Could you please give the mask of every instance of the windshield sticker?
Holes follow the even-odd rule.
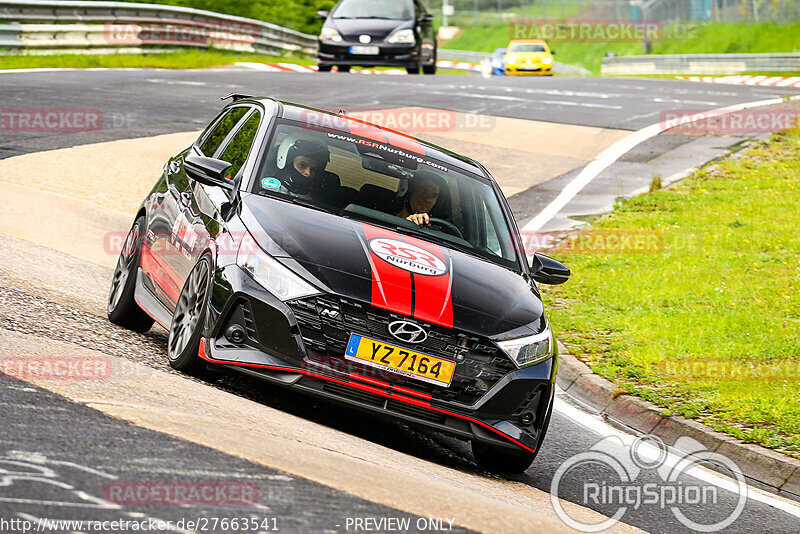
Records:
[[[443,260],[427,251],[417,246],[397,240],[386,238],[374,238],[369,241],[369,248],[381,259],[401,269],[417,274],[432,276],[440,276],[447,273],[447,266]]]
[[[440,164],[415,154],[373,141],[350,136],[346,135],[328,132],[328,138],[336,139],[379,149],[385,152],[401,156],[415,161],[419,164],[423,164],[448,173],[449,169]]]
[[[278,179],[270,177],[261,179],[261,187],[267,189],[278,189],[281,187],[281,183]]]

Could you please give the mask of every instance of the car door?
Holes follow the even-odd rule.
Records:
[[[251,110],[251,106],[236,106],[228,109],[218,117],[193,146],[170,159],[166,165],[165,172],[168,194],[164,195],[159,211],[159,220],[154,232],[152,248],[158,252],[154,256],[155,263],[152,267],[150,276],[156,287],[156,296],[171,312],[174,308],[186,277],[196,261],[199,234],[195,231],[199,214],[198,206],[192,191],[193,181],[187,176],[183,166],[183,159],[191,151],[210,157],[215,154],[245,116]]]
[[[189,202],[184,208],[182,219],[186,221],[187,225],[184,238],[187,249],[188,269],[183,276],[188,276],[188,272],[206,250],[218,250],[225,254],[235,254],[235,244],[240,236],[230,236],[223,207],[231,203],[230,193],[219,187],[206,185],[190,179],[189,188]],[[231,163],[227,177],[238,184],[245,169],[245,165],[253,153],[253,144],[262,121],[262,114],[258,108],[252,107],[248,111],[215,151],[212,157]],[[228,239],[220,240],[220,236],[228,232]],[[220,247],[212,246],[216,240]]]

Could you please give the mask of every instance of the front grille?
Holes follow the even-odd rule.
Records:
[[[326,382],[323,387],[324,391],[365,404],[375,406],[383,406],[384,401],[384,397],[376,394],[333,382]]]
[[[296,317],[310,357],[324,357],[336,360],[339,369],[358,373],[374,375],[374,369],[365,370],[365,365],[344,360],[343,356],[351,333],[355,333],[394,344],[399,343],[389,336],[387,327],[391,322],[408,318],[398,314],[349,299],[327,296],[317,296],[288,302]],[[437,399],[450,400],[466,404],[473,404],[505,375],[515,369],[514,364],[487,339],[469,335],[448,328],[416,321],[428,331],[428,339],[412,347],[416,351],[456,361],[456,369],[450,387],[443,387],[395,375],[388,376],[384,378],[396,383],[405,383],[414,389],[430,393]]]
[[[445,422],[445,416],[438,412],[403,402],[389,399],[387,402],[387,409],[399,413],[411,416],[415,418],[442,424]]]

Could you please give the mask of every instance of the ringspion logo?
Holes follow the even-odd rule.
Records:
[[[748,496],[748,488],[742,470],[728,457],[712,451],[696,440],[682,435],[675,443],[675,452],[671,453],[664,442],[656,436],[646,435],[627,443],[617,436],[605,437],[588,450],[572,456],[562,463],[556,471],[551,482],[551,503],[558,517],[569,527],[581,532],[600,532],[612,527],[623,518],[629,510],[669,511],[682,525],[696,532],[717,532],[730,526],[743,512]],[[580,494],[576,503],[602,508],[607,516],[593,523],[570,515],[560,501],[567,492],[577,487]],[[732,492],[736,498],[722,501],[720,486],[692,477],[692,472],[700,466],[713,467],[732,479]]]

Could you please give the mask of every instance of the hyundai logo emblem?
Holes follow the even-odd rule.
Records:
[[[406,321],[394,321],[388,325],[388,332],[397,339],[409,343],[420,343],[426,340],[428,335],[421,327],[413,323]]]

